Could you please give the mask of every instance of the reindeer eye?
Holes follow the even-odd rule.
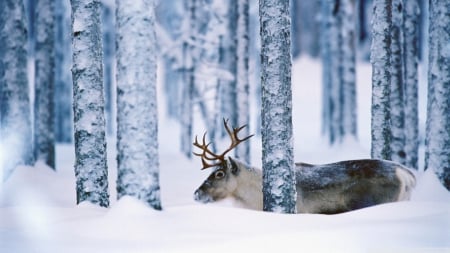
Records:
[[[221,171],[223,170],[218,170],[220,171],[215,172],[215,178],[217,179],[221,179],[225,176],[225,172]]]

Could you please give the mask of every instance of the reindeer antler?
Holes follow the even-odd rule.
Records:
[[[225,161],[225,155],[230,151],[236,147],[236,146],[252,137],[254,135],[250,135],[242,139],[238,137],[239,130],[240,131],[248,125],[246,125],[236,128],[230,129],[228,125],[228,120],[223,119],[224,126],[228,134],[231,139],[231,143],[229,147],[221,154],[216,154],[207,147],[212,143],[206,143],[206,131],[202,139],[202,145],[198,141],[197,137],[196,135],[193,145],[201,149],[203,153],[197,153],[193,152],[194,155],[201,157],[203,167],[202,170],[208,168],[217,166],[223,164]],[[218,162],[210,164],[206,161],[215,161],[218,160]]]

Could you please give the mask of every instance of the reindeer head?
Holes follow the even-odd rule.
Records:
[[[207,147],[211,144],[209,142],[207,145],[205,139],[206,133],[203,135],[202,144],[199,143],[196,135],[194,146],[201,149],[203,153],[194,153],[194,155],[201,157],[203,167],[202,170],[207,168],[214,167],[213,171],[203,183],[195,192],[194,196],[196,201],[207,203],[223,199],[233,193],[237,186],[237,182],[236,177],[238,176],[241,165],[240,163],[230,157],[226,158],[225,155],[232,150],[239,144],[249,139],[253,134],[242,139],[239,139],[238,134],[246,125],[236,128],[230,129],[227,122],[224,118],[224,126],[231,140],[231,144],[225,151],[220,154],[216,154]]]

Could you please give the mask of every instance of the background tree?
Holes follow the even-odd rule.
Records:
[[[391,160],[404,164],[406,155],[404,150],[405,144],[404,98],[404,89],[405,89],[403,77],[403,68],[404,64],[403,51],[403,0],[391,0],[392,5],[391,9],[392,13],[391,40],[391,87],[390,96],[391,132]]]
[[[390,96],[391,74],[391,40],[392,14],[391,10],[392,4],[392,0],[373,0],[373,7],[372,32],[371,60],[372,66],[372,82],[371,135],[372,139],[371,146],[371,157],[375,159],[391,159],[391,130],[390,121],[391,117],[390,112]]]
[[[426,134],[425,169],[432,169],[446,188],[450,191],[450,91],[450,2],[446,1],[431,0],[429,7],[430,20],[429,21],[429,59],[428,82],[428,100],[427,111]]]
[[[29,165],[33,163],[31,119],[30,107],[29,90],[27,78],[27,34],[25,13],[24,6],[22,1],[8,0],[2,0],[0,3],[0,139],[3,146],[15,152],[1,155],[8,158],[3,160],[3,176],[6,177],[11,173],[16,166],[24,164]]]
[[[404,125],[405,129],[404,133],[405,143],[404,149],[405,155],[404,164],[408,167],[418,169],[419,128],[418,111],[418,71],[419,49],[419,26],[420,22],[419,15],[419,0],[408,0],[403,3],[403,47],[404,54],[403,57],[404,67]]]
[[[55,94],[54,98],[55,108],[55,141],[62,143],[71,143],[73,140],[73,117],[72,102],[73,98],[72,91],[72,77],[70,72],[70,68],[72,63],[71,39],[70,4],[69,0],[62,0],[60,1],[55,1],[55,73],[55,85],[54,90]]]
[[[106,208],[109,204],[108,180],[106,153],[105,126],[103,86],[102,71],[102,62],[101,25],[100,20],[101,16],[101,3],[97,0],[71,0],[72,12],[72,29],[73,63],[72,71],[73,81],[73,98],[75,142],[75,171],[76,181],[77,203],[88,201]]]
[[[118,175],[117,184],[118,198],[128,195],[136,197],[156,209],[161,209],[159,179],[158,134],[157,100],[156,93],[156,53],[155,16],[154,9],[156,3],[152,0],[116,0],[117,10],[117,84],[118,118],[117,145]]]
[[[268,211],[290,213],[296,213],[296,195],[293,152],[292,111],[291,70],[290,47],[290,28],[289,1],[279,0],[260,0],[261,47],[262,78],[261,76],[262,88],[262,156],[263,178],[263,210]]]
[[[34,151],[35,159],[44,161],[51,168],[55,169],[55,141],[54,106],[54,92],[55,70],[55,32],[54,28],[55,18],[55,2],[51,0],[38,0],[36,5],[35,14],[36,35],[35,48],[35,79],[34,122]]]
[[[249,30],[249,0],[237,0],[237,29],[236,34],[237,38],[236,55],[237,62],[236,77],[236,93],[237,107],[234,113],[236,114],[236,122],[235,127],[249,124],[250,120],[249,97],[249,91],[250,87],[249,82],[249,36],[248,38]],[[235,154],[236,158],[240,158],[245,162],[249,164],[250,162],[250,141],[247,141],[236,147]],[[249,126],[241,130],[243,136],[249,136]]]
[[[102,12],[101,16],[102,24],[102,30],[103,38],[102,36],[103,46],[103,75],[105,94],[105,109],[107,132],[110,135],[112,135],[114,131],[115,121],[113,105],[114,103],[114,85],[115,81],[113,68],[114,70],[115,44],[115,25],[114,0],[102,0]]]
[[[354,1],[350,0],[335,1],[333,0],[321,0],[321,18],[322,22],[321,45],[321,51],[323,66],[323,76],[322,127],[322,132],[328,139],[330,144],[339,143],[347,136],[353,136],[355,139],[357,134],[356,101],[356,84],[355,61],[356,56],[355,41],[356,25],[355,6]]]

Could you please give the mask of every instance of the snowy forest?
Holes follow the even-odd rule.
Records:
[[[0,0],[0,252],[187,252],[272,251],[339,252],[448,252],[450,248],[450,60],[450,2],[435,0],[324,0],[317,1],[277,0]]]

